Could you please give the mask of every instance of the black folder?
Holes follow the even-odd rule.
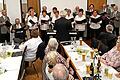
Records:
[[[91,22],[96,23],[100,22],[101,21],[101,17],[98,18],[94,19],[96,18],[91,18]]]
[[[12,24],[8,21],[4,22],[7,24],[4,24],[8,27],[10,27]]]
[[[69,19],[72,23],[74,20],[74,18]]]
[[[48,20],[41,20],[41,23],[48,23]]]
[[[87,15],[91,16],[92,14],[92,12],[86,11],[86,15]]]
[[[78,24],[86,23],[88,21],[85,19],[81,21],[74,21]]]
[[[24,31],[24,28],[26,27],[21,27],[23,28],[15,29],[16,33],[18,31]]]
[[[36,24],[34,21],[30,20],[29,21],[32,25]]]

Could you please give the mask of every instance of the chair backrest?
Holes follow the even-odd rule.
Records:
[[[36,55],[36,59],[40,58],[40,60],[44,60],[43,59],[45,55],[45,50],[46,46],[45,42],[41,42],[43,43],[40,43],[37,49]]]
[[[23,53],[22,54],[22,59],[20,68],[18,80],[21,80],[21,78],[23,74],[25,67],[25,54],[27,49],[27,45],[24,49]]]

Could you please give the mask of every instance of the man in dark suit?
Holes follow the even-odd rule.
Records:
[[[3,42],[1,43],[5,42],[6,39],[8,43],[10,40],[10,27],[11,25],[9,17],[7,15],[6,10],[2,10],[2,16],[0,18],[0,42]]]
[[[106,32],[101,32],[98,37],[98,38],[93,41],[93,46],[94,48],[98,48],[98,50],[102,52],[103,53],[104,53],[110,50],[116,45],[117,37],[117,36],[112,33],[113,29],[113,26],[110,24],[109,23],[106,27]]]
[[[61,18],[55,21],[55,24],[54,29],[57,31],[56,36],[59,41],[65,41],[70,40],[69,30],[71,30],[72,29],[71,22],[65,18],[65,17],[67,13],[66,11],[61,11],[60,14]]]

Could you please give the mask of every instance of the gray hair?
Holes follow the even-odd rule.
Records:
[[[59,63],[60,64],[56,64],[53,69],[53,74],[54,80],[66,80],[69,75],[69,71],[68,70],[64,65]]]
[[[109,24],[107,25],[106,26],[106,31],[112,33],[113,31],[113,25]]]
[[[58,43],[56,39],[57,38],[50,38],[48,42],[48,46],[51,52],[52,51],[57,50],[59,44]]]

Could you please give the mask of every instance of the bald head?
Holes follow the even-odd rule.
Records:
[[[56,64],[53,69],[53,76],[55,80],[66,80],[69,74],[69,73],[66,67],[62,64]]]
[[[106,31],[112,33],[113,30],[113,26],[110,24],[109,23],[106,27]]]

